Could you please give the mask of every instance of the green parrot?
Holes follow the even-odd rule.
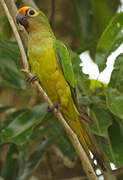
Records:
[[[77,135],[80,142],[88,156],[90,157],[90,151],[93,153],[100,165],[102,165],[100,158],[100,156],[95,147],[92,143],[85,126],[81,119],[80,114],[77,108],[74,97],[76,85],[69,52],[65,45],[63,43],[56,39],[52,31],[49,23],[47,18],[43,12],[39,11],[27,6],[25,6],[18,10],[17,17],[16,16],[17,23],[23,25],[27,31],[29,36],[28,45],[28,56],[31,73],[37,76],[40,83],[44,90],[48,95],[54,104],[59,105],[59,109],[65,119],[72,129]]]

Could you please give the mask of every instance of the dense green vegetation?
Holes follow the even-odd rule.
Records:
[[[123,43],[123,12],[117,13],[117,10],[120,4],[119,0],[68,0],[64,1],[56,1],[56,8],[53,19],[51,19],[53,28],[56,34],[57,38],[65,42],[68,46],[72,48],[71,54],[74,71],[77,83],[79,97],[79,101],[89,114],[94,120],[94,124],[88,124],[88,127],[92,133],[96,135],[98,142],[101,146],[109,162],[113,162],[117,168],[121,168],[123,165],[123,54],[120,54],[116,59],[110,81],[108,85],[106,85],[97,81],[90,80],[87,75],[83,74],[80,67],[81,60],[80,62],[79,54],[88,49],[92,58],[98,65],[100,72],[106,67],[107,57]],[[5,180],[26,180],[32,176],[39,165],[44,161],[43,159],[48,153],[52,153],[52,146],[58,147],[63,157],[67,157],[70,162],[76,161],[76,153],[70,141],[65,132],[64,128],[58,120],[52,113],[47,111],[47,104],[42,99],[34,87],[26,83],[24,74],[21,71],[21,56],[17,44],[14,39],[10,26],[7,19],[2,10],[0,6],[1,11],[0,16],[0,106],[0,149],[1,153],[5,150],[4,159],[0,157],[0,164],[2,164],[1,175]],[[35,0],[35,2],[39,8],[47,13],[52,11],[51,5],[51,1],[45,0]],[[59,166],[64,163],[58,158],[55,162],[55,166]],[[16,3],[19,9],[22,5],[21,0],[17,0]],[[66,6],[70,7],[68,8],[68,17],[66,14]],[[120,176],[121,180],[123,176],[121,172]]]

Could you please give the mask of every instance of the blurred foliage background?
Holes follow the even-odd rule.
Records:
[[[52,113],[48,113],[47,109],[47,105],[40,96],[34,87],[26,83],[24,74],[21,71],[21,56],[10,26],[1,6],[0,7],[0,153],[0,175],[6,180],[56,180],[72,180],[74,177],[76,180],[87,179],[75,151],[62,126]],[[106,66],[107,57],[123,43],[123,13],[116,13],[120,5],[120,0],[36,0],[34,1],[30,0],[31,3],[35,3],[39,9],[46,13],[52,25],[53,30],[57,38],[65,43],[71,49],[70,53],[77,83],[79,101],[93,118],[95,123],[88,126],[91,132],[95,134],[108,160],[113,163],[118,169],[113,172],[119,180],[123,179],[123,129],[123,54],[120,54],[117,58],[114,65],[114,69],[112,73],[110,83],[106,85],[94,80],[90,80],[87,75],[83,74],[81,70],[79,54],[88,49],[92,58],[98,65],[101,72]],[[18,9],[24,5],[28,5],[29,1],[25,0],[15,0]]]

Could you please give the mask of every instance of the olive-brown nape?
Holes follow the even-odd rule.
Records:
[[[22,14],[26,15],[26,11],[30,8],[29,6],[25,6],[21,8],[20,8],[17,13],[18,14],[22,13]]]

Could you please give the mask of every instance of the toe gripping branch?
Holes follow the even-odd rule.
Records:
[[[50,108],[48,105],[48,112],[52,112],[56,109],[58,111],[60,106],[62,105],[60,104],[55,104]]]
[[[28,78],[25,80],[29,83],[33,82],[34,81],[38,80],[38,77],[35,75],[31,75],[33,76]]]
[[[25,80],[29,83],[33,82],[39,79],[38,78],[36,75],[32,75],[28,70],[29,69],[21,69],[21,71],[25,73],[25,74],[28,78]]]

